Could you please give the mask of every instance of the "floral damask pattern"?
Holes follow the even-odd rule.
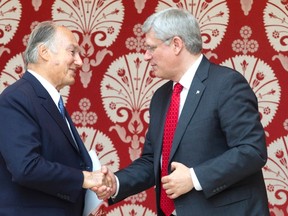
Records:
[[[22,76],[25,71],[24,66],[24,62],[21,54],[18,54],[12,58],[6,65],[4,69],[0,73],[0,92],[2,92],[5,88],[13,83],[17,80],[22,77]]]
[[[256,40],[250,39],[252,32],[251,28],[248,26],[243,26],[240,31],[240,37],[241,35],[242,39],[237,39],[233,41],[232,46],[232,50],[236,52],[237,53],[242,53],[246,55],[248,52],[253,53],[257,51],[259,46],[259,44]]]
[[[157,215],[150,210],[142,206],[138,205],[128,205],[126,204],[122,206],[117,208],[113,209],[114,210],[110,212],[106,215],[109,216],[139,216],[137,215],[144,216],[155,216]]]
[[[278,59],[281,63],[284,69],[284,70],[288,72],[288,56],[280,52],[287,52],[288,50],[288,33],[287,29],[288,23],[288,5],[287,1],[279,0],[275,1],[273,0],[269,0],[264,11],[264,24],[266,32],[267,37],[270,43],[274,50],[278,52],[277,54],[272,57],[272,60]]]
[[[5,0],[7,1],[0,1],[0,52],[0,57],[5,52],[10,53],[10,49],[4,46],[8,44],[13,38],[17,30],[20,21],[22,10],[22,6],[18,0],[9,0],[11,1]]]
[[[276,0],[269,0],[264,11],[264,22],[265,26],[266,34],[271,46],[277,51],[288,51],[288,41],[287,43],[288,37],[287,29],[288,21],[288,15],[287,11],[288,11],[287,1]]]
[[[71,117],[74,123],[77,124],[81,124],[84,126],[88,125],[92,125],[96,123],[97,119],[98,118],[96,113],[91,111],[89,111],[91,104],[90,100],[86,98],[82,98],[79,103],[79,109],[80,107],[81,111],[76,111],[72,113]]]
[[[13,0],[7,1],[0,1],[0,17],[1,15],[0,23],[0,44],[5,44],[9,43],[15,34],[20,21],[22,10],[22,6],[19,1],[20,0]]]
[[[251,11],[253,3],[253,0],[240,0],[241,8],[246,16],[249,15],[250,10]]]
[[[136,50],[136,52],[140,52],[144,47],[145,43],[145,39],[143,37],[143,33],[141,27],[143,26],[140,24],[136,24],[133,29],[134,37],[131,37],[127,38],[126,43],[125,43],[127,48],[130,50]]]
[[[186,8],[199,20],[204,46],[203,52],[211,61],[236,69],[245,76],[257,96],[261,120],[266,132],[269,159],[263,170],[270,206],[271,216],[288,216],[287,159],[287,137],[288,125],[287,102],[288,89],[286,84],[288,79],[288,41],[287,26],[288,2],[284,0],[257,1],[253,0],[159,0],[155,1],[139,0],[64,0],[45,1],[41,0],[0,0],[0,93],[23,75],[25,69],[22,55],[27,43],[31,30],[42,20],[53,20],[72,29],[80,45],[83,64],[73,86],[64,88],[61,93],[73,120],[87,149],[96,151],[101,163],[108,166],[112,171],[116,171],[138,158],[141,153],[149,120],[148,108],[152,96],[156,89],[166,81],[156,78],[150,64],[144,61],[145,37],[141,30],[141,26],[146,17],[152,13],[168,7]],[[91,215],[156,215],[154,191],[147,190],[129,197],[117,204],[110,207],[105,200]]]
[[[269,202],[274,206],[278,207],[287,204],[288,192],[288,148],[287,146],[288,142],[288,138],[287,136],[281,137],[272,142],[268,147],[268,160],[264,168],[263,167],[263,172],[267,189],[267,192],[269,196]],[[288,214],[287,208],[286,211],[284,215]]]
[[[117,59],[110,65],[101,83],[101,92],[103,104],[107,115],[115,124],[109,128],[116,131],[118,135],[124,143],[130,143],[129,151],[130,157],[132,161],[140,156],[142,147],[140,144],[144,144],[144,137],[147,123],[149,122],[149,116],[148,109],[150,100],[154,92],[163,82],[165,82],[155,77],[152,69],[147,62],[144,61],[144,56],[141,54],[133,53]]]

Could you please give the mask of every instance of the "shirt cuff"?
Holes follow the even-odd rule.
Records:
[[[115,199],[117,196],[118,195],[120,186],[119,181],[117,176],[115,174],[116,182],[116,190],[115,194],[110,197],[113,199]]]
[[[197,191],[202,191],[202,187],[199,182],[197,177],[193,168],[190,168],[190,171],[192,180],[194,187]]]

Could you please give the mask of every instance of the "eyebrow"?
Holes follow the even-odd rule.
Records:
[[[79,45],[69,44],[71,45],[68,45],[67,49],[71,49],[75,50],[80,51],[80,49]]]

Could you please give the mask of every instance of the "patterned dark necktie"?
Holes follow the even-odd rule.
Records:
[[[79,151],[79,147],[76,141],[73,133],[71,129],[71,127],[68,122],[66,122],[65,110],[63,100],[61,96],[60,97],[58,104],[59,109],[61,114],[63,118],[67,124],[72,137],[74,141],[75,146]]]
[[[168,111],[166,115],[165,127],[164,128],[162,152],[162,162],[161,177],[168,175],[168,165],[170,153],[171,148],[175,130],[177,125],[179,112],[180,100],[180,94],[183,88],[182,84],[176,83],[174,87],[171,99],[170,105]],[[165,190],[161,186],[161,190],[160,205],[162,210],[165,214],[170,216],[174,209],[175,209],[173,200],[167,197]]]
[[[61,95],[58,103],[58,106],[61,114],[64,119],[65,119],[65,110],[63,101]]]

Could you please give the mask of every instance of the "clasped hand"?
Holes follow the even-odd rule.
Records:
[[[106,166],[102,166],[100,170],[92,172],[84,171],[83,172],[84,177],[83,186],[81,187],[94,191],[97,195],[99,199],[106,199],[113,195],[116,191],[116,179],[114,175]]]

